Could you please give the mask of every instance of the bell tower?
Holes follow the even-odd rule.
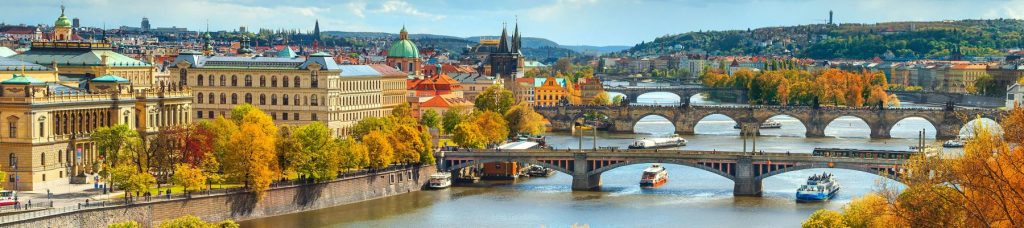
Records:
[[[53,35],[51,39],[54,41],[68,41],[72,40],[72,24],[68,18],[64,14],[65,9],[64,5],[61,5],[61,15],[57,19],[54,24],[54,30]]]

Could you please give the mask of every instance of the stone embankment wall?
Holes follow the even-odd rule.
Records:
[[[0,226],[27,227],[35,228],[48,227],[105,227],[109,224],[130,220],[134,220],[148,227],[153,227],[163,221],[191,214],[208,221],[219,221],[229,219],[237,221],[325,208],[421,190],[436,169],[432,166],[419,167],[344,178],[324,183],[272,188],[267,191],[262,201],[257,201],[255,195],[248,193],[235,193],[194,197],[190,199],[181,199],[101,208],[85,209],[69,213],[48,216],[19,222],[12,224],[0,224]]]

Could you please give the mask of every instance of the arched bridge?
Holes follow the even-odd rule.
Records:
[[[680,85],[676,86],[605,86],[604,90],[608,92],[615,92],[624,94],[629,103],[637,103],[637,98],[641,95],[648,93],[659,92],[673,93],[679,97],[682,104],[688,104],[690,97],[699,93],[711,92],[722,93],[727,93],[736,99],[735,102],[740,103],[746,103],[747,97],[747,91],[745,90],[730,88],[716,88],[706,87],[699,85]]]
[[[690,105],[670,106],[647,106],[631,105],[629,106],[564,106],[536,107],[535,110],[550,121],[552,130],[561,131],[570,131],[575,120],[583,117],[587,113],[598,113],[609,117],[605,124],[611,124],[609,130],[619,132],[632,132],[634,125],[641,119],[647,116],[660,116],[672,122],[678,134],[693,134],[696,124],[705,117],[716,114],[724,115],[742,125],[757,126],[775,116],[787,115],[799,120],[807,130],[806,137],[824,137],[825,126],[840,117],[851,116],[862,120],[870,126],[871,138],[890,138],[890,130],[901,120],[914,117],[924,118],[937,129],[936,137],[940,139],[955,138],[965,124],[978,117],[1000,121],[1005,111],[990,109],[941,108],[904,108],[886,109],[831,107],[789,106],[694,106]]]
[[[854,170],[875,174],[895,179],[906,160],[900,159],[868,158],[841,158],[813,156],[809,154],[768,153],[756,155],[734,152],[669,150],[591,150],[575,151],[537,149],[535,150],[524,150],[445,152],[441,156],[441,169],[451,171],[475,165],[491,162],[516,162],[534,164],[553,169],[573,177],[572,190],[591,190],[601,187],[601,173],[623,166],[646,163],[657,163],[676,164],[701,169],[734,181],[734,195],[745,196],[759,196],[761,192],[762,180],[771,176],[792,171],[815,168],[836,168]]]

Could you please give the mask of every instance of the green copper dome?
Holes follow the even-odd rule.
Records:
[[[419,58],[418,48],[416,46],[412,41],[406,39],[402,39],[394,43],[388,50],[388,57],[403,58]]]
[[[61,14],[57,19],[54,24],[55,27],[71,27],[72,25],[71,21],[64,15],[64,7],[62,4],[61,9]]]

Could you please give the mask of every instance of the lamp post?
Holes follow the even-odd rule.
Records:
[[[18,177],[17,172],[17,158],[16,156],[12,156],[11,159],[11,170],[14,176],[14,190],[19,190],[18,187],[18,182],[20,178]]]

